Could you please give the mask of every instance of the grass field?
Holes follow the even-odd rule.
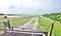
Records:
[[[17,27],[18,25],[22,25],[27,22],[31,20],[33,18],[31,17],[22,17],[24,18],[19,18],[13,19],[15,18],[10,19],[10,23],[11,27],[14,26],[12,27]],[[3,21],[0,20],[1,21],[0,24],[0,29],[1,29],[5,28],[3,26]]]
[[[49,36],[50,32],[50,31],[52,23],[54,22],[54,27],[53,31],[52,36],[61,36],[61,24],[60,23],[47,18],[43,17],[44,16],[39,16],[39,21],[38,28],[39,26],[40,30],[47,31]]]
[[[39,20],[38,18],[38,23],[40,24],[37,25],[39,29],[44,31],[48,32],[48,36],[50,34],[52,23],[54,23],[54,28],[53,29],[52,36],[61,36],[61,23],[60,25],[59,21],[55,21],[48,18],[42,16],[38,16]],[[13,26],[14,27],[18,27],[16,26],[22,25],[32,19],[32,17],[24,17],[22,18],[12,19],[10,20],[11,28]],[[0,28],[3,28],[3,22],[0,22]],[[36,21],[34,20],[31,22],[34,23]]]

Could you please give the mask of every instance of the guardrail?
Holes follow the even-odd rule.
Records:
[[[42,36],[48,36],[48,32],[23,32],[11,31],[7,31],[7,33],[13,33],[21,34],[25,34],[33,36],[35,35]],[[10,34],[6,34],[8,35]]]

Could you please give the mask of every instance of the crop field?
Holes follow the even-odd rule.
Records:
[[[48,18],[42,17],[44,16],[39,16],[39,22],[38,27],[40,30],[47,31],[49,36],[51,29],[52,22],[53,24],[54,22],[54,26],[52,36],[61,36],[61,24],[57,21],[52,20]]]

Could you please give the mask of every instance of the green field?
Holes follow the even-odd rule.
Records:
[[[38,27],[40,30],[47,31],[49,36],[50,32],[50,31],[52,23],[54,22],[54,27],[52,36],[61,36],[61,24],[60,23],[55,21],[48,18],[42,17],[44,16],[39,16],[39,22]]]
[[[61,36],[61,25],[59,21],[54,20],[47,18],[43,16],[36,16],[39,18],[38,21],[39,24],[37,25],[40,30],[48,32],[48,36],[50,34],[52,23],[54,23],[54,28],[53,29],[52,36]],[[27,22],[31,20],[33,18],[31,17],[25,17],[21,18],[13,19],[10,20],[11,28],[12,26],[15,27],[22,25]],[[3,22],[0,22],[0,29],[5,28],[3,26]],[[34,20],[30,23],[35,23],[35,20]]]
[[[26,23],[32,19],[32,17],[22,17],[24,18],[20,18],[14,19],[15,18],[11,19],[10,18],[10,23],[11,27],[14,26],[12,27],[17,27],[19,25],[24,25],[22,24]],[[3,29],[4,27],[3,28],[4,24],[3,26],[3,21],[1,21],[0,24],[0,29]]]

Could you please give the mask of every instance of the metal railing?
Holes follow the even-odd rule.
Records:
[[[24,32],[20,31],[22,32],[14,31],[7,31],[7,33],[11,33],[13,34],[13,33],[21,34],[25,35],[24,34],[33,36],[35,35],[42,36],[40,35],[44,36],[48,36],[48,33],[46,32],[38,32],[40,33],[36,32]],[[10,34],[6,34],[8,35]],[[14,34],[14,35],[15,35],[16,34]]]

